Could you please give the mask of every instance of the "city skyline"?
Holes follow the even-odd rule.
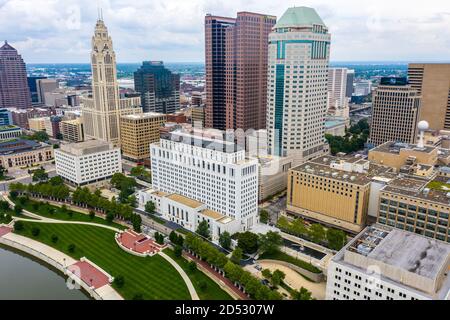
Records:
[[[432,0],[425,5],[406,6],[402,3],[379,2],[375,5],[364,6],[353,0],[342,0],[332,4],[320,0],[295,3],[288,1],[273,3],[266,1],[230,1],[225,4],[214,1],[197,0],[187,3],[175,0],[167,1],[138,1],[140,3],[120,4],[116,1],[48,1],[42,0],[37,4],[43,10],[33,11],[36,1],[28,1],[6,0],[0,7],[0,30],[5,30],[1,35],[20,51],[27,63],[86,63],[89,50],[90,27],[96,20],[98,14],[97,6],[102,7],[105,21],[110,27],[112,36],[117,39],[116,49],[119,62],[128,63],[150,60],[163,60],[169,62],[204,62],[204,40],[203,25],[204,15],[208,13],[224,16],[235,16],[237,12],[246,11],[259,12],[280,17],[286,7],[305,5],[315,7],[329,27],[333,37],[333,46],[331,52],[331,61],[428,61],[433,62],[440,61],[450,49],[448,32],[450,24],[450,4],[439,0]],[[416,49],[413,53],[409,48],[414,44]],[[15,29],[14,35],[7,31]]]

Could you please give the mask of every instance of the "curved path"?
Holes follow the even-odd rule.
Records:
[[[45,217],[39,215],[31,212],[27,210],[23,209],[22,212],[23,215],[34,219],[36,220],[32,220],[24,218],[16,217],[11,217],[14,219],[12,220],[23,221],[52,224],[73,224],[86,225],[104,228],[117,232],[121,231],[117,228],[110,226],[99,224],[89,222],[77,221],[58,220]],[[6,195],[3,193],[1,195],[13,208],[16,204]]]
[[[122,231],[113,227],[104,225],[86,222],[76,221],[71,221],[57,220],[43,217],[28,211],[24,209],[23,212],[24,215],[38,220],[32,220],[24,218],[13,217],[14,220],[20,221],[24,221],[49,224],[69,224],[86,225],[104,228],[117,232]],[[190,279],[182,268],[171,258],[162,252],[158,253],[173,266],[182,277],[188,289],[191,296],[192,300],[200,300],[200,299]],[[9,198],[9,197],[2,192],[1,196],[13,206],[15,205]]]
[[[161,251],[159,254],[161,256],[169,262],[179,273],[185,282],[187,286],[192,299],[193,300],[200,300],[200,299],[190,279],[182,268],[170,257]]]

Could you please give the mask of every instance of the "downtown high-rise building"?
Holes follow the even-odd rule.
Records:
[[[340,117],[349,118],[349,103],[348,99],[346,95],[347,91],[347,68],[329,68],[328,85],[328,112],[332,115]]]
[[[370,131],[369,142],[376,146],[392,141],[415,144],[417,136],[417,125],[421,108],[421,97],[417,90],[408,83],[406,78],[384,77],[381,81],[375,92],[373,97],[372,116],[372,121]]]
[[[136,98],[126,99],[128,98],[120,99],[118,82],[117,81],[116,56],[113,47],[112,38],[108,35],[108,30],[103,20],[99,18],[96,24],[94,36],[92,38],[91,66],[92,70],[92,97],[83,98],[82,116],[83,118],[84,131],[86,138],[91,138],[111,142],[116,145],[120,145],[120,116],[128,114],[142,113],[142,108],[136,108],[140,103],[135,103]]]
[[[267,15],[248,12],[239,12],[236,18],[230,18],[207,15],[205,19],[206,69],[206,90],[207,94],[205,115],[206,127],[211,127],[222,130],[227,129],[241,129],[245,131],[249,129],[260,129],[265,128],[267,99],[267,61],[268,53],[267,48],[268,36],[276,22],[276,17]]]
[[[324,139],[325,131],[325,118],[327,110],[329,58],[331,36],[328,32],[328,28],[314,9],[306,7],[294,7],[288,9],[275,26],[269,37],[268,102],[267,115],[268,149],[275,156],[295,156],[295,163],[300,163],[320,155],[326,151]]]
[[[25,62],[15,49],[6,40],[4,44],[0,49],[0,107],[7,108],[12,108],[25,109],[31,107],[31,97],[28,82]]]
[[[450,64],[429,63],[425,64],[419,63],[417,64],[409,64],[408,72],[409,82],[412,88],[416,89],[422,97],[422,103],[420,116],[420,120],[424,120],[428,122],[432,130],[450,130]]]
[[[144,112],[154,112],[166,114],[171,114],[180,109],[180,76],[173,73],[165,67],[162,61],[145,61],[141,67],[134,73],[134,81],[135,91],[140,93],[142,106]]]
[[[346,97],[351,98],[354,92],[354,86],[355,74],[355,70],[347,70],[347,80]]]

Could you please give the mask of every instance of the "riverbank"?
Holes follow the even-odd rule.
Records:
[[[123,298],[114,290],[110,284],[107,284],[97,288],[87,284],[83,279],[82,269],[78,274],[74,273],[72,267],[77,265],[81,261],[78,261],[65,254],[42,243],[26,237],[13,233],[9,227],[1,226],[0,243],[5,246],[21,251],[42,261],[62,273],[73,281],[73,285],[77,285],[81,287],[93,298],[97,300],[123,300]],[[10,230],[8,233],[6,229]]]
[[[68,290],[67,285],[68,277],[58,270],[49,265],[43,261],[28,254],[22,251],[0,244],[0,289],[0,301],[22,300],[33,301],[31,300],[52,301],[80,301],[92,299],[88,293],[81,288],[78,290]]]

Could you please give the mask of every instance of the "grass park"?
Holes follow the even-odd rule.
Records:
[[[42,217],[51,219],[74,222],[86,222],[110,226],[123,230],[127,228],[122,225],[112,222],[106,220],[99,216],[91,217],[87,214],[66,208],[66,209],[51,204],[38,201],[22,197],[13,200],[14,204],[22,206],[26,210]]]
[[[121,276],[125,279],[124,284],[120,289],[114,284],[115,289],[127,300],[139,298],[147,300],[190,300],[190,294],[181,276],[165,259],[158,255],[144,258],[131,255],[119,248],[114,239],[115,232],[104,228],[86,225],[68,224],[46,224],[35,222],[24,222],[24,229],[16,233],[44,243],[78,260],[82,257],[87,258],[102,268],[114,277]],[[40,231],[38,236],[33,236],[32,232],[37,227]],[[71,244],[75,245],[75,251],[68,250]],[[54,242],[54,236],[57,236],[58,240]]]
[[[198,294],[201,300],[233,300],[231,296],[219,287],[214,281],[201,271],[197,269],[193,270],[189,268],[189,262],[183,257],[177,257],[172,249],[166,249],[162,251],[172,258],[186,273],[192,282],[196,291]]]

